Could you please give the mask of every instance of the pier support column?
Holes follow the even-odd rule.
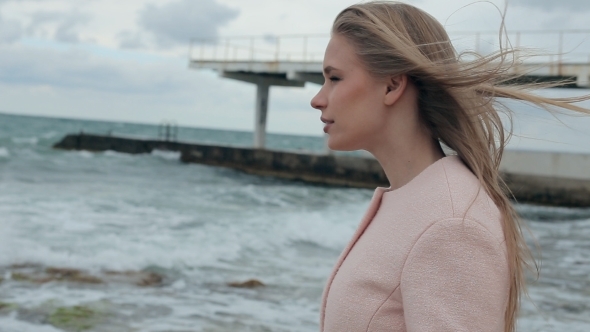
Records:
[[[589,88],[590,86],[590,65],[587,65],[583,67],[583,68],[579,70],[578,75],[576,79],[576,85],[581,88]]]
[[[236,71],[225,71],[225,70],[221,72],[221,77],[229,78],[246,82],[256,84],[257,88],[256,96],[255,113],[254,144],[254,148],[259,149],[264,149],[265,145],[266,127],[269,93],[270,86],[303,87],[305,83],[304,81],[300,81],[287,79],[285,74],[277,74],[265,72],[260,73]]]
[[[265,147],[266,125],[267,114],[268,106],[268,100],[270,87],[268,84],[260,83],[257,86],[256,98],[255,113],[255,120],[254,143],[254,147],[258,149],[262,149]]]

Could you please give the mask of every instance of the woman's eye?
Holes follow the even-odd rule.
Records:
[[[331,76],[329,79],[334,82],[335,81],[340,81],[340,78],[339,77]]]

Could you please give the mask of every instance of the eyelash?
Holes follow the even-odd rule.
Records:
[[[333,82],[337,81],[340,81],[340,78],[333,76],[332,76],[328,79],[331,79],[329,80]]]

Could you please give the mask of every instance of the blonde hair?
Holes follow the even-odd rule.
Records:
[[[512,133],[511,128],[505,129],[497,108],[509,111],[498,101],[497,97],[519,100],[535,104],[555,113],[557,107],[590,114],[590,111],[573,104],[589,97],[552,99],[531,94],[530,90],[541,85],[509,85],[511,77],[507,73],[518,57],[515,49],[501,48],[498,52],[485,56],[470,54],[473,60],[466,60],[456,52],[443,26],[434,18],[422,10],[407,4],[395,2],[375,1],[350,6],[338,14],[333,25],[332,33],[346,38],[354,47],[361,62],[374,77],[387,77],[405,74],[419,90],[418,104],[421,118],[433,137],[454,151],[479,180],[482,186],[500,210],[509,264],[510,286],[505,317],[505,332],[513,332],[515,328],[521,295],[525,289],[524,268],[536,266],[522,233],[521,222],[509,199],[510,192],[500,176],[499,168],[504,149]],[[550,83],[541,87],[550,87]]]

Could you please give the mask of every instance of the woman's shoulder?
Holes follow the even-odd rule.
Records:
[[[380,209],[383,213],[388,214],[394,219],[411,220],[412,228],[419,233],[436,223],[445,223],[445,220],[468,219],[479,224],[490,231],[499,241],[503,240],[500,212],[477,178],[457,156],[449,156],[439,160],[430,166],[407,185],[397,190],[384,193]]]
[[[446,179],[449,193],[449,198],[452,202],[453,218],[463,218],[471,220],[479,224],[496,236],[499,240],[503,241],[503,234],[501,222],[501,213],[478,179],[460,159],[459,157],[454,156],[445,159],[442,165],[444,169]]]

